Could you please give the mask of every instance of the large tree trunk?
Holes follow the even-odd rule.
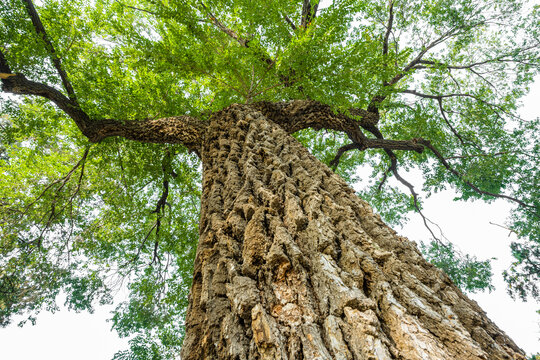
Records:
[[[446,275],[424,260],[414,243],[398,235],[381,221],[368,204],[358,198],[349,186],[277,125],[249,106],[234,105],[214,116],[206,134],[201,153],[204,166],[200,237],[195,266],[182,359],[491,359],[524,359],[523,352],[486,317],[485,313],[454,286]]]

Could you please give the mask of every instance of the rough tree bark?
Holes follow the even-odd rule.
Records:
[[[425,261],[414,244],[385,225],[343,180],[312,156],[281,127],[253,107],[245,105],[233,105],[213,116],[205,133],[200,151],[203,162],[203,190],[200,226],[200,240],[197,252],[182,359],[500,359],[525,359],[524,354],[509,338],[490,321],[476,303],[465,296],[444,273]]]

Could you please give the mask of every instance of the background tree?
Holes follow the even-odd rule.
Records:
[[[113,324],[121,335],[137,333],[131,350],[140,357],[173,356],[180,346],[197,239],[202,159],[206,150],[202,138],[215,119],[232,122],[221,110],[236,102],[248,105],[226,111],[263,114],[301,142],[348,181],[354,182],[357,166],[369,166],[373,172],[360,194],[391,224],[401,224],[410,210],[422,214],[421,198],[401,173],[414,167],[423,170],[425,181],[422,188],[428,195],[450,186],[458,192],[460,200],[505,198],[516,206],[507,226],[521,238],[510,246],[516,262],[505,274],[512,295],[538,297],[539,239],[538,230],[538,120],[523,120],[515,112],[539,68],[539,9],[519,1],[406,1],[375,2],[335,1],[331,3],[274,1],[270,3],[235,2],[119,1],[46,1],[37,11],[31,1],[7,0],[0,7],[0,73],[4,92],[28,97],[6,97],[2,105],[1,165],[3,177],[0,189],[2,242],[0,307],[2,324],[8,324],[11,315],[55,308],[55,297],[61,289],[66,291],[70,308],[91,309],[95,301],[110,302],[113,289],[124,281],[132,292],[129,301],[119,306]],[[457,257],[453,247],[436,234],[429,220],[423,219],[433,233],[433,242],[424,249],[427,256],[440,266],[463,288],[470,290],[489,288],[489,262]],[[403,186],[390,186],[388,178],[395,177]]]

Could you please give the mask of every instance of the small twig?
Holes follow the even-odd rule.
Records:
[[[62,189],[69,180],[77,168],[83,164],[83,167],[88,154],[90,147],[87,147],[84,152],[82,157],[72,169],[63,177],[54,181],[45,188],[35,200],[28,205],[22,213],[24,216],[32,206],[40,200],[51,187],[61,182],[63,182],[60,188],[55,191],[58,192]]]
[[[437,237],[431,228],[428,224],[429,222],[437,226],[442,234],[442,231],[439,225],[438,225],[426,217],[421,210],[418,204],[418,195],[414,189],[413,185],[411,184],[400,175],[397,170],[397,160],[391,158],[392,162],[391,168],[393,173],[397,180],[407,187],[413,197],[413,203],[416,210],[421,217],[425,226],[431,234],[436,241],[443,246],[445,246],[441,239]]]
[[[516,198],[507,195],[501,194],[497,194],[486,191],[480,189],[469,181],[464,179],[462,175],[449,164],[442,155],[431,143],[431,142],[423,139],[419,139],[418,142],[431,150],[433,154],[437,157],[444,167],[457,177],[477,193],[494,197],[507,199],[517,203],[522,206],[528,208],[533,209],[534,214],[539,215],[535,207],[524,202]]]
[[[121,265],[120,264],[120,268],[123,268],[132,263],[136,261],[139,257],[143,247],[154,229],[155,229],[158,224],[155,222],[153,226],[151,228],[147,233],[140,246],[138,247],[137,252],[133,258],[129,261]]]
[[[438,98],[440,99],[437,99],[439,106],[440,111],[443,118],[446,123],[454,135],[457,137],[464,147],[466,146],[466,143],[462,136],[459,133],[452,125],[446,115],[442,102],[442,98]],[[470,142],[471,146],[472,145],[479,150],[482,151],[481,147],[480,147],[476,144],[474,142]]]
[[[505,226],[496,223],[490,222],[488,223],[495,226],[497,226],[504,229],[509,231],[508,238],[513,233],[517,235],[518,236],[520,236],[520,234],[514,230]]]
[[[160,15],[159,14],[155,12],[148,10],[125,4],[117,0],[115,1],[122,6],[127,7],[125,8],[130,8],[130,9],[138,11],[143,12],[156,16]]]
[[[507,151],[502,151],[504,152],[499,152],[491,154],[486,153],[480,154],[460,155],[450,156],[445,158],[445,160],[458,159],[462,159],[478,157],[492,157],[504,155],[512,153],[513,152]]]

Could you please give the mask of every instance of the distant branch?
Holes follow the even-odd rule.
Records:
[[[66,175],[59,179],[55,180],[48,185],[31,203],[27,205],[25,209],[22,213],[22,215],[26,214],[32,206],[36,204],[54,185],[61,183],[60,187],[56,190],[57,194],[67,183],[71,178],[74,172],[82,165],[81,175],[80,176],[79,183],[81,182],[84,170],[84,165],[90,149],[91,148],[87,147],[84,152],[80,160],[70,169]]]
[[[31,19],[37,34],[41,37],[50,56],[51,60],[59,75],[62,81],[64,87],[68,94],[69,99],[76,102],[76,97],[74,91],[66,73],[62,66],[61,61],[56,52],[52,43],[49,38],[38,14],[31,0],[23,0],[28,13]]]
[[[383,87],[389,87],[396,84],[412,70],[415,70],[418,65],[422,60],[426,53],[435,47],[441,44],[448,39],[460,33],[460,27],[453,27],[429,43],[423,46],[421,51],[400,71],[390,80],[384,82]],[[388,95],[384,95],[378,94],[373,97],[368,106],[367,110],[371,112],[378,112],[379,104],[386,99]],[[472,28],[483,24],[483,22],[478,22],[478,23],[469,25],[468,28]]]
[[[421,65],[429,65],[433,67],[442,67],[448,69],[457,69],[455,70],[471,69],[479,66],[496,63],[503,63],[507,62],[512,63],[519,63],[523,62],[520,60],[509,58],[510,57],[525,52],[529,50],[538,48],[539,44],[535,44],[522,48],[510,54],[506,54],[496,57],[492,59],[487,59],[480,61],[464,65],[458,65],[446,64],[442,62],[434,60],[418,60],[416,68],[418,69],[427,68]]]
[[[145,9],[140,8],[133,6],[125,4],[117,0],[116,1],[117,3],[124,7],[134,10],[146,13],[152,15],[157,16],[158,14],[158,13]]]
[[[141,251],[149,238],[151,234],[158,225],[156,221],[147,233],[145,237],[137,249],[137,251],[133,258],[127,262],[119,266],[121,267],[119,268],[123,268],[136,261],[139,259]]]
[[[448,98],[469,98],[486,105],[492,109],[496,113],[499,118],[502,118],[498,112],[504,113],[506,115],[513,118],[521,119],[516,115],[511,113],[503,108],[499,105],[491,103],[475,95],[466,93],[460,93],[440,94],[436,95],[421,93],[415,90],[406,89],[398,91],[401,93],[411,94],[419,97],[438,100]]]
[[[514,230],[505,226],[495,223],[494,223],[490,221],[489,224],[505,229],[509,231],[508,237],[509,236],[513,233],[517,235],[518,236],[520,236],[520,234]]]
[[[244,47],[248,47],[248,44],[249,40],[239,36],[236,32],[224,25],[221,21],[217,19],[216,14],[215,16],[201,0],[200,3],[212,23],[221,31],[226,34],[230,37],[237,41],[240,45]]]
[[[389,12],[388,23],[386,27],[386,31],[383,42],[383,55],[387,55],[389,46],[388,45],[390,35],[392,31],[393,21],[394,17],[393,10],[394,2],[395,1],[391,0],[388,2],[390,3]]]
[[[437,99],[439,106],[440,111],[443,118],[445,122],[452,132],[459,140],[464,147],[465,147],[467,143],[469,143],[479,150],[482,151],[481,147],[476,144],[472,142],[466,142],[456,129],[453,126],[447,117],[442,103],[442,98],[438,98],[440,99]]]
[[[318,3],[314,5],[312,5],[310,0],[305,0],[303,1],[302,12],[301,27],[306,28],[316,16],[318,8]]]
[[[462,155],[458,155],[445,157],[445,160],[457,159],[461,159],[479,157],[493,157],[500,156],[512,153],[513,152],[507,151],[502,151],[504,152],[491,153],[493,154],[486,153],[476,154]]]
[[[292,30],[295,31],[297,30],[297,28],[295,24],[293,22],[287,15],[283,15],[283,17],[288,24],[290,25]]]
[[[503,198],[515,202],[520,205],[524,207],[532,209],[535,214],[538,214],[537,209],[533,206],[529,205],[518,199],[507,195],[493,193],[486,191],[480,189],[469,181],[463,178],[463,176],[448,163],[445,158],[431,143],[429,140],[419,139],[417,142],[429,148],[436,157],[443,165],[443,166],[462,181],[468,186],[476,192],[480,194],[486,195],[498,198]]]

